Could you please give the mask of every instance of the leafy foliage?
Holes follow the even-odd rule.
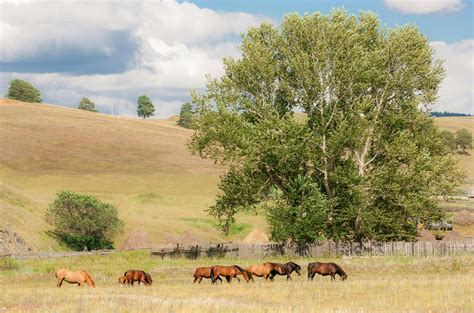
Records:
[[[444,130],[440,132],[440,134],[444,142],[449,149],[453,151],[456,151],[457,147],[457,144],[456,139],[454,133],[453,133],[448,130]]]
[[[42,103],[41,95],[40,91],[27,81],[22,80],[18,79],[10,80],[9,88],[6,97],[8,98],[26,102],[37,103]]]
[[[155,109],[155,108],[149,97],[145,95],[143,95],[138,98],[137,103],[137,114],[139,117],[143,117],[143,119],[154,115]]]
[[[419,224],[441,219],[444,215],[432,196],[450,194],[462,179],[454,158],[445,145],[429,114],[418,109],[420,105],[428,106],[435,101],[439,84],[444,74],[441,63],[433,59],[433,53],[426,38],[412,25],[388,29],[381,26],[376,16],[371,13],[362,13],[358,18],[336,9],[330,15],[308,14],[303,17],[294,14],[286,16],[279,28],[266,23],[251,29],[243,37],[241,59],[224,59],[225,74],[222,78],[209,80],[205,95],[192,95],[197,114],[194,124],[197,130],[190,143],[193,152],[229,166],[229,172],[221,178],[220,193],[209,213],[219,219],[222,229],[227,232],[237,212],[259,207],[266,208],[270,228],[273,238],[281,241],[312,242],[322,237],[338,240],[413,240]],[[305,112],[305,119],[296,120],[293,111]]]
[[[119,219],[117,210],[113,205],[101,202],[94,196],[65,191],[58,194],[57,197],[48,209],[45,217],[47,222],[51,225],[55,227],[56,234],[71,248],[77,250],[82,250],[85,246],[88,250],[97,249],[104,249],[113,248],[113,239],[121,230],[123,226],[123,222]]]
[[[472,149],[472,135],[470,131],[466,129],[462,128],[464,129],[457,130],[455,135],[456,137],[456,143],[463,151],[463,153],[466,153],[466,149]]]
[[[193,119],[195,114],[192,103],[186,103],[181,106],[179,119],[176,124],[182,127],[192,129],[194,128],[193,123]]]
[[[90,111],[94,112],[98,112],[98,111],[95,107],[94,101],[93,103],[90,99],[86,98],[88,97],[83,97],[80,102],[78,109]]]

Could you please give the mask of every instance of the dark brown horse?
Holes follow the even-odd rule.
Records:
[[[324,276],[330,275],[331,276],[331,280],[335,280],[335,276],[337,273],[340,277],[342,281],[346,279],[347,279],[347,275],[342,268],[338,265],[332,262],[328,263],[313,262],[313,263],[308,264],[308,279],[314,280],[313,279],[316,273],[317,274]]]
[[[129,285],[133,285],[135,281],[138,281],[138,284],[143,283],[146,285],[151,285],[153,281],[152,280],[151,275],[141,270],[130,270],[126,272],[122,275],[126,278],[122,280]],[[120,282],[120,277],[119,280]]]
[[[211,267],[211,280],[213,284],[215,283],[219,276],[224,276],[229,284],[233,278],[235,278],[240,282],[239,276],[238,278],[237,275],[242,275],[246,281],[247,282],[249,282],[249,276],[248,272],[244,269],[236,265],[232,265],[234,266],[215,266]]]
[[[289,262],[284,264],[278,263],[271,263],[269,264],[274,264],[274,269],[271,273],[270,276],[270,280],[273,280],[276,275],[285,275],[287,276],[287,280],[292,280],[291,275],[294,270],[298,275],[299,276],[301,276],[301,267],[297,264],[293,262]]]
[[[194,276],[194,280],[193,282],[194,284],[197,280],[200,284],[202,280],[204,278],[208,279],[211,278],[211,268],[213,267],[199,267],[197,268],[196,268],[193,275]],[[216,280],[219,280],[222,284],[222,280],[220,277],[216,277]]]

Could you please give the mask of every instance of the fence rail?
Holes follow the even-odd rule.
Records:
[[[362,243],[348,242],[341,242],[337,243],[329,241],[324,243],[298,246],[273,243],[265,244],[255,244],[235,243],[231,242],[205,246],[182,247],[178,245],[172,248],[166,247],[151,249],[151,255],[163,258],[183,258],[196,259],[201,257],[222,258],[226,257],[240,259],[265,259],[269,257],[280,256],[325,257],[348,256],[414,256],[418,257],[443,256],[462,254],[474,254],[474,238],[455,241],[400,242],[366,242]],[[52,258],[97,255],[108,255],[116,253],[121,250],[99,250],[95,251],[71,252],[32,252],[16,253],[0,255],[0,258],[9,257],[16,259],[47,258]]]

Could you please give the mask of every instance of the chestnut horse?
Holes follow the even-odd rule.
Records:
[[[246,270],[249,274],[249,279],[253,281],[254,281],[253,276],[262,277],[266,280],[265,281],[269,278],[272,271],[276,271],[276,267],[278,267],[279,266],[275,263],[271,263],[267,262],[263,264],[255,264],[248,266]]]
[[[289,262],[284,264],[278,263],[271,263],[269,264],[274,264],[276,265],[270,275],[270,280],[273,280],[276,275],[285,275],[287,276],[287,280],[292,280],[291,275],[294,270],[298,275],[299,276],[301,276],[301,267],[297,264],[293,262]]]
[[[332,262],[328,263],[313,262],[313,263],[308,264],[308,279],[314,280],[313,279],[316,273],[321,275],[324,276],[330,275],[331,276],[331,280],[335,280],[335,276],[337,273],[340,277],[342,281],[346,279],[347,279],[347,275],[342,268],[338,265]]]
[[[199,284],[200,284],[203,278],[209,279],[210,277],[211,279],[211,268],[213,267],[199,267],[195,269],[193,276],[194,276],[194,280],[193,282],[194,284],[197,280]],[[222,279],[219,276],[215,278],[218,280],[222,283]]]
[[[246,281],[247,282],[249,282],[249,277],[248,272],[244,269],[236,265],[232,265],[234,266],[215,266],[211,267],[211,281],[214,285],[219,276],[224,276],[229,284],[233,278],[236,278],[240,283],[240,279],[236,276],[238,275],[242,275]]]
[[[88,272],[84,271],[72,271],[65,269],[59,269],[55,274],[56,279],[57,277],[57,285],[58,289],[62,285],[63,281],[65,281],[71,284],[76,284],[80,287],[85,283],[90,287],[95,287],[95,284],[91,276]]]
[[[130,270],[126,272],[122,275],[126,278],[124,280],[121,276],[121,278],[119,278],[119,281],[133,286],[134,282],[138,280],[138,284],[143,283],[146,285],[151,285],[153,281],[152,282],[151,276],[147,273],[141,270]]]

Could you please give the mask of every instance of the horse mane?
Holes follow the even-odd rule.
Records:
[[[95,283],[93,279],[90,274],[86,271],[84,271],[85,274],[90,281],[92,286],[95,287]]]
[[[239,266],[237,265],[232,265],[235,267],[242,273],[246,271],[245,270]]]
[[[302,267],[297,264],[291,261],[287,263],[291,264],[296,267],[300,269],[302,269],[300,268]]]
[[[347,277],[347,275],[341,267],[335,263],[332,264],[335,266],[337,274],[339,274],[339,276],[343,276]]]

